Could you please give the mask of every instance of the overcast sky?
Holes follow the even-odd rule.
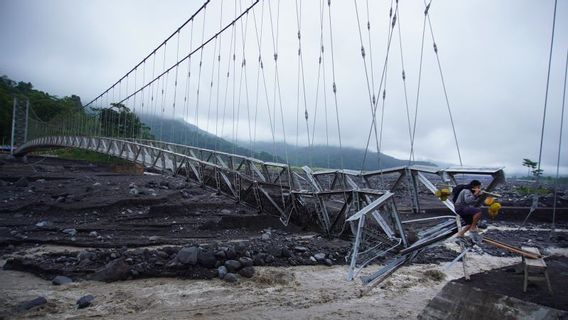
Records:
[[[239,24],[223,33],[182,65],[126,102],[133,109],[184,118],[213,133],[241,141],[283,139],[290,143],[307,144],[309,135],[315,144],[339,144],[338,118],[342,146],[365,148],[372,120],[368,83],[377,96],[386,55],[389,30],[388,14],[391,1],[331,1],[331,29],[326,5],[321,25],[320,1],[298,1],[302,7],[299,11],[294,0],[259,2]],[[505,167],[510,172],[526,172],[521,166],[523,157],[538,161],[554,4],[553,0],[481,0],[475,1],[433,0],[430,15],[463,163],[468,166]],[[0,73],[18,81],[31,82],[35,88],[60,96],[79,95],[84,103],[91,101],[129,71],[202,6],[203,1],[99,0],[0,0]],[[383,152],[404,159],[408,158],[410,144],[408,119],[413,122],[416,106],[424,5],[423,0],[401,1],[385,74],[386,98],[378,103],[377,122],[384,121],[377,134]],[[415,158],[455,164],[459,162],[431,36],[427,27],[416,127]],[[207,10],[181,31],[171,41],[117,87],[95,103],[97,107],[124,98],[201,44],[251,4],[250,0],[211,0]],[[545,174],[554,176],[556,169],[565,60],[568,48],[568,0],[558,3],[542,161]],[[561,173],[568,174],[568,131],[564,128]],[[298,74],[298,16],[300,12],[303,73]],[[276,90],[274,56],[275,47],[278,54],[279,95]],[[359,16],[367,69],[362,58],[356,8]],[[403,56],[409,113],[407,109],[401,71]],[[318,64],[320,41],[325,45],[322,67]],[[337,87],[337,113],[332,87],[334,73]],[[258,66],[259,42],[265,81]],[[370,145],[374,151],[378,143],[372,134]],[[231,64],[232,42],[237,63]],[[305,109],[308,113],[308,130],[304,116]],[[370,35],[366,27],[368,18],[371,25]],[[199,77],[199,60],[203,66]],[[165,108],[156,105],[163,100]],[[176,70],[179,83],[175,87]]]

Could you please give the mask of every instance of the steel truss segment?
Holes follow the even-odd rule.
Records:
[[[357,258],[358,257],[362,234],[365,221],[365,215],[361,215],[361,216],[358,220],[358,224],[352,251],[351,254],[351,260],[350,265],[348,271],[347,280],[352,281],[353,280],[356,266]]]
[[[368,204],[350,217],[345,220],[353,225],[358,220],[357,229],[352,231],[356,236],[354,242],[354,247],[351,256],[351,261],[348,273],[348,279],[351,280],[368,264],[377,258],[396,248],[401,245],[407,248],[407,243],[404,234],[404,230],[400,222],[394,201],[394,192],[386,191],[373,202],[368,194],[358,194],[357,198],[364,201]],[[392,226],[388,224],[382,214],[390,214]],[[396,237],[396,232],[392,229],[397,229],[400,237]]]
[[[434,194],[435,194],[438,189],[434,185],[434,184],[423,175],[422,172],[416,172],[416,176],[421,183],[425,186]],[[445,201],[442,201],[443,204],[455,214],[456,214],[455,207],[453,203],[450,199],[446,199]]]
[[[397,167],[389,168],[385,169],[369,171],[364,171],[359,174],[361,175],[367,177],[377,176],[378,175],[404,172],[408,167],[409,166],[399,166]]]
[[[284,211],[283,210],[274,200],[268,193],[266,190],[265,190],[260,186],[258,186],[257,189],[263,194],[264,194],[267,199],[279,213],[281,216],[284,215]]]
[[[230,168],[227,164],[221,157],[219,154],[215,154],[215,157],[218,163],[220,163],[223,168],[227,168],[228,169]]]
[[[361,277],[363,284],[369,286],[367,287],[372,287],[381,282],[389,276],[406,263],[411,260],[415,257],[417,253],[415,251],[414,253],[403,255],[398,257],[394,259],[385,266],[369,276]]]
[[[238,195],[236,191],[228,177],[221,171],[219,171],[219,173],[225,183],[225,184],[229,189],[233,197],[237,198],[238,200]]]
[[[245,170],[245,173],[247,173],[246,169],[247,171],[248,166],[245,165],[249,162],[245,159],[237,159],[236,163],[236,167],[235,170],[240,172],[241,170]]]
[[[140,156],[142,153],[143,148],[141,146],[137,146],[137,150],[135,155],[134,157],[134,161],[136,162],[140,161],[138,160]],[[143,159],[141,162],[144,163]]]
[[[312,173],[315,176],[323,175],[338,174],[342,174],[354,176],[359,176],[361,173],[361,171],[352,170],[348,169],[334,169],[330,170],[324,170],[316,171]]]
[[[389,238],[391,241],[394,237],[394,233],[393,231],[388,225],[384,219],[381,215],[379,210],[377,209],[372,211],[371,210],[371,214],[375,220]]]
[[[346,181],[350,188],[359,190],[359,187],[353,180],[351,176],[347,175],[344,176],[345,181]],[[346,186],[345,186],[343,187],[348,187]]]
[[[282,215],[281,215],[279,219],[284,226],[288,226],[290,218],[295,208],[293,204],[294,200],[292,197],[291,204],[287,205]]]
[[[266,179],[266,178],[258,168],[254,162],[250,161],[248,161],[249,166],[252,172],[253,172],[264,182],[268,181]]]
[[[306,174],[308,181],[314,189],[317,193],[318,192],[322,191],[322,188],[316,179],[314,178],[312,169],[307,166],[302,167],[302,168]]]
[[[350,211],[353,201],[353,192],[349,192],[349,196],[347,197],[340,210],[333,221],[332,222],[329,230],[333,230],[342,217],[343,217]]]
[[[258,183],[257,182],[253,182],[253,192],[258,209],[260,212],[264,211],[262,202],[258,191],[259,191]]]
[[[187,159],[186,158],[182,158],[181,161],[179,161],[175,168],[174,174],[179,174],[182,170],[187,161]]]
[[[386,191],[384,195],[383,195],[366,206],[355,214],[348,218],[347,219],[348,222],[355,221],[359,219],[364,215],[368,214],[370,212],[375,210],[389,199],[394,196],[394,193],[390,192],[391,191]]]
[[[194,174],[196,178],[196,179],[199,183],[203,183],[203,179],[202,175],[201,175],[199,170],[195,167],[194,163],[190,160],[187,161],[187,166],[189,166],[189,167]]]
[[[331,225],[329,211],[328,213],[327,207],[321,195],[317,194],[316,195],[318,207],[317,206],[320,219],[320,221],[325,232],[325,233],[329,235],[331,231]]]

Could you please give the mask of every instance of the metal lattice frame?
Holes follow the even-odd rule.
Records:
[[[394,193],[388,191],[377,199],[369,203],[359,211],[347,219],[347,222],[352,223],[356,226],[355,237],[350,257],[350,265],[348,271],[348,280],[352,280],[364,267],[379,257],[383,256],[390,251],[401,247],[407,247],[407,241],[396,208],[393,197]]]
[[[345,232],[346,220],[368,205],[388,193],[393,193],[407,177],[410,182],[414,211],[420,212],[418,197],[418,181],[434,194],[437,187],[427,178],[426,174],[432,174],[441,177],[443,181],[456,184],[455,175],[460,174],[476,175],[474,174],[490,175],[494,178],[486,189],[491,190],[498,183],[503,182],[504,176],[502,169],[484,169],[460,168],[440,169],[433,167],[411,166],[375,171],[333,170],[312,171],[309,167],[303,167],[301,171],[294,171],[286,164],[263,161],[249,157],[183,145],[150,140],[76,136],[50,136],[33,139],[16,150],[16,155],[23,155],[34,149],[49,147],[65,147],[80,148],[121,158],[148,167],[183,175],[232,198],[264,212],[279,216],[283,224],[287,225],[293,214],[314,213],[320,226],[322,232],[328,236],[337,236]],[[390,185],[377,185],[377,179],[380,175],[398,173],[398,178]],[[378,222],[389,240],[397,227],[388,229],[386,222]],[[442,203],[455,213],[454,207],[449,199]],[[351,227],[352,234],[356,232],[356,228]]]

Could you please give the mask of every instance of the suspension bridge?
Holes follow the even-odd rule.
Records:
[[[423,19],[418,71],[411,75],[405,68],[401,23],[405,20],[397,1],[386,8],[381,27],[368,3],[354,2],[356,26],[347,32],[357,37],[358,47],[348,51],[335,37],[346,29],[332,1],[281,3],[261,0],[249,1],[208,0],[160,44],[113,84],[81,108],[45,121],[35,115],[34,105],[14,99],[12,139],[16,157],[44,148],[79,148],[117,157],[151,168],[182,175],[262,212],[279,216],[285,226],[292,220],[315,216],[322,234],[332,237],[352,233],[354,239],[350,278],[376,257],[394,249],[410,253],[450,234],[459,223],[451,200],[437,200],[434,196],[440,188],[457,185],[460,178],[478,175],[490,177],[486,190],[490,191],[505,178],[502,168],[480,168],[463,166],[456,129],[430,14],[430,3],[419,8]],[[417,127],[422,85],[422,71],[426,64],[427,41],[432,41],[431,60],[442,88],[440,95],[447,115],[446,122],[451,134],[460,166],[451,168],[415,165]],[[272,141],[274,152],[279,141],[308,147],[319,145],[349,146],[342,138],[342,120],[358,116],[365,154],[360,168],[312,168],[308,165],[292,166],[291,159],[295,156],[284,149],[284,158],[268,161],[255,158],[257,142],[263,139]],[[398,204],[395,195],[400,194],[410,200],[408,208],[417,213],[424,211],[419,197],[425,191],[452,213],[442,224],[423,234],[423,239],[413,243],[407,238],[398,212],[404,205]],[[390,168],[381,167],[381,152],[389,124],[408,127],[408,165]],[[203,135],[168,127],[165,120],[175,118],[190,122],[203,132],[230,140],[234,151],[239,144],[249,151],[238,153],[225,149],[204,147]],[[347,95],[358,97],[354,101],[369,106],[366,114],[350,114],[350,105],[341,105]],[[401,96],[393,100],[398,106],[394,112],[387,109],[387,82],[391,88],[398,84]],[[404,124],[392,123],[388,118],[389,112],[402,113],[405,119]],[[407,81],[410,77],[415,80],[416,90],[413,110]],[[148,114],[155,120],[151,130],[139,119]],[[379,170],[364,170],[367,161],[378,161]],[[294,28],[280,29],[284,19],[295,22]],[[391,78],[395,68],[400,79],[395,82]],[[378,159],[371,159],[371,151],[377,151]],[[391,61],[401,59],[397,66]]]

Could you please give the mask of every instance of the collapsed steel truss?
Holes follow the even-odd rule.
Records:
[[[485,190],[490,191],[498,184],[504,181],[503,169],[459,168],[439,169],[434,167],[408,166],[374,171],[332,170],[312,171],[307,165],[300,170],[294,170],[287,164],[262,161],[249,157],[183,145],[150,140],[73,136],[48,136],[34,139],[19,147],[15,154],[20,157],[38,148],[65,147],[79,148],[117,157],[151,168],[170,172],[175,175],[184,175],[205,187],[212,188],[234,199],[269,214],[279,215],[282,223],[287,226],[293,213],[300,219],[315,215],[322,232],[329,236],[339,236],[348,226],[354,237],[353,249],[349,255],[350,261],[348,279],[352,280],[365,266],[392,251],[394,257],[386,266],[374,273],[360,278],[367,285],[379,283],[398,268],[412,259],[426,247],[448,237],[462,225],[450,200],[441,201],[454,215],[439,217],[444,220],[440,223],[422,230],[417,234],[418,239],[410,244],[403,225],[428,220],[432,218],[401,221],[394,196],[405,179],[413,212],[422,212],[419,200],[420,184],[433,194],[443,186],[455,186],[457,182],[456,175],[484,175],[492,178]],[[392,179],[383,179],[390,175]]]
[[[440,169],[432,167],[410,166],[375,171],[333,170],[313,171],[307,166],[295,171],[287,164],[262,161],[249,157],[178,144],[149,140],[121,139],[101,137],[67,136],[48,136],[34,139],[26,143],[16,150],[16,155],[23,155],[37,148],[56,147],[69,147],[85,149],[121,158],[148,167],[183,175],[205,186],[213,188],[237,201],[245,203],[263,212],[279,215],[283,224],[287,225],[292,215],[304,215],[314,213],[323,233],[329,236],[337,236],[344,231],[347,219],[378,199],[393,193],[406,178],[409,182],[413,211],[420,212],[418,181],[434,194],[437,189],[425,174],[432,174],[440,178],[443,183],[456,184],[455,174],[481,174],[493,176],[493,180],[487,188],[489,190],[504,179],[502,169]],[[403,231],[390,227],[384,222],[380,222],[383,231],[390,240],[397,231],[400,235]],[[385,181],[382,177],[389,174],[399,175],[393,181]],[[443,202],[450,210],[454,211],[453,204],[448,200]],[[356,231],[352,225],[352,232]]]

